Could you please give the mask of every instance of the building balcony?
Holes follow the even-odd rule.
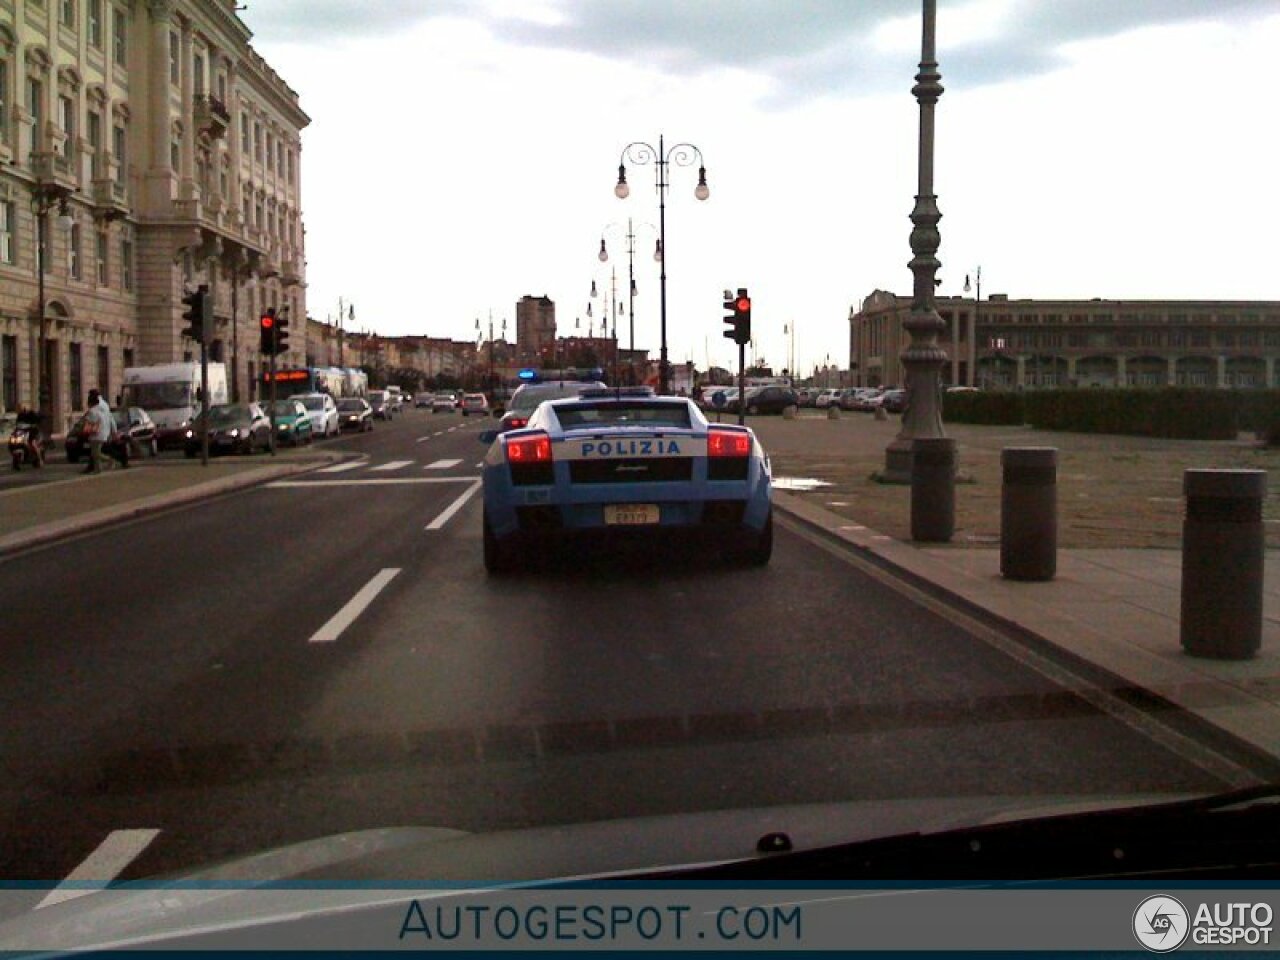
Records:
[[[60,153],[49,151],[32,151],[31,156],[31,171],[37,181],[45,183],[55,183],[68,187],[74,187],[75,182],[71,163]]]
[[[108,178],[99,178],[92,181],[92,195],[94,207],[99,211],[109,217],[125,216],[130,212],[126,188],[124,184]]]
[[[211,137],[217,139],[224,137],[230,122],[230,114],[225,104],[216,97],[206,94],[196,94],[193,99],[193,120],[197,129],[206,133]]]

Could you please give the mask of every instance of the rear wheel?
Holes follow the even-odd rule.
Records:
[[[756,405],[752,404],[747,406],[747,415],[758,415],[759,409]]]
[[[734,550],[731,555],[731,560],[740,564],[748,566],[764,566],[768,564],[771,558],[773,539],[772,509],[771,508],[764,526],[759,533],[746,534],[743,540]]]
[[[512,549],[510,544],[503,544],[493,533],[486,513],[483,522],[483,558],[486,571],[492,575],[503,575],[515,571],[516,565]]]

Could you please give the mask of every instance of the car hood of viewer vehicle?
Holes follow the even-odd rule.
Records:
[[[932,798],[756,808],[649,817],[479,834],[444,828],[407,827],[353,831],[281,847],[198,870],[100,890],[29,912],[0,925],[0,950],[58,950],[118,948],[217,935],[262,935],[271,925],[322,918],[363,908],[384,907],[450,891],[562,881],[601,881],[651,873],[768,859],[756,846],[768,834],[785,833],[796,852],[907,834],[927,834],[997,823],[1169,803],[1190,797],[1146,795]]]

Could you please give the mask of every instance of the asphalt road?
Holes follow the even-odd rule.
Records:
[[[773,562],[765,569],[727,568],[711,556],[634,552],[570,558],[522,576],[491,580],[481,563],[478,430],[490,421],[413,409],[372,432],[328,442],[352,456],[340,464],[0,561],[4,592],[0,744],[0,878],[58,882],[115,839],[127,849],[114,868],[122,879],[149,876],[339,831],[399,825],[433,825],[475,830],[788,803],[943,796],[1208,791],[1223,787],[1214,777],[865,572],[847,557],[780,522]]]

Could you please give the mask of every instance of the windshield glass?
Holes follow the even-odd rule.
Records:
[[[191,383],[181,382],[160,382],[158,383],[147,383],[127,384],[125,390],[130,404],[149,410],[175,409],[192,405],[195,400]]]
[[[297,416],[299,412],[294,401],[278,401],[274,406],[273,410],[274,414],[277,418],[291,418]]]
[[[665,426],[687,429],[692,425],[687,405],[679,404],[636,401],[632,402],[597,402],[555,407],[555,415],[564,429],[596,425],[605,426],[633,424],[651,426]]]
[[[484,883],[535,880],[540,867],[625,876],[642,864],[755,857],[864,831],[907,833],[1008,801],[998,816],[1100,798],[1196,796],[1280,777],[1280,271],[1276,267],[1278,119],[1268,105],[1280,35],[1280,0],[727,0],[683,3],[625,0],[0,0],[0,413],[35,410],[43,443],[0,465],[0,775],[0,951],[6,913],[77,927],[71,908],[159,875],[333,881],[378,877],[381,852],[403,852],[390,879],[430,886],[457,857],[491,870]],[[128,448],[71,430],[90,393],[151,415]],[[1099,834],[1119,872],[1153,846]],[[918,910],[907,925],[954,935],[970,928]],[[1066,910],[1039,927],[1076,928],[1085,914]],[[548,827],[527,846],[493,834]],[[405,406],[375,383],[399,383],[418,400]],[[1127,934],[1137,903],[1105,922]],[[220,405],[204,430],[192,411]]]

